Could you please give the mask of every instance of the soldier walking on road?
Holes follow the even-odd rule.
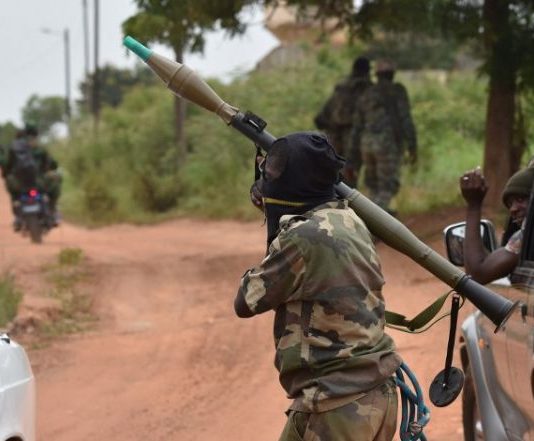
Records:
[[[391,199],[398,193],[400,186],[400,171],[405,145],[408,149],[409,159],[412,164],[417,163],[417,144],[415,128],[411,116],[409,100],[405,87],[399,83],[393,82],[395,71],[394,65],[390,61],[381,60],[376,63],[375,70],[378,82],[367,89],[358,100],[354,113],[353,130],[351,137],[352,150],[361,151],[365,172],[365,183],[370,192],[371,200],[388,211]]]
[[[336,85],[332,94],[314,120],[316,127],[325,132],[338,154],[347,158],[343,174],[348,185],[356,187],[358,182],[358,178],[362,163],[361,155],[358,149],[351,150],[349,155],[354,110],[357,100],[368,87],[372,84],[370,78],[370,61],[364,57],[359,57],[354,61],[351,74]]]

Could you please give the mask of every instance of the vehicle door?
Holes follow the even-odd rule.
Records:
[[[520,263],[511,276],[512,287],[510,294],[523,303],[522,308],[514,314],[506,325],[507,348],[514,401],[522,414],[528,427],[523,429],[527,432],[518,434],[526,440],[534,441],[534,233],[534,204],[531,202],[524,232]]]

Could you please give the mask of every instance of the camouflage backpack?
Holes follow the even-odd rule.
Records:
[[[38,167],[33,154],[32,147],[24,140],[20,139],[14,141],[11,148],[12,154],[14,158],[14,165],[11,173],[19,180],[26,185],[33,185],[38,171]]]
[[[354,79],[350,78],[337,84],[334,91],[333,96],[332,117],[331,115],[332,122],[338,125],[350,125],[352,122],[352,117],[355,106],[356,98],[356,91],[355,91],[357,83]]]
[[[360,78],[350,77],[337,84],[331,96],[323,108],[324,118],[329,120],[329,126],[334,128],[337,127],[350,126],[352,123],[352,116],[355,108],[355,104],[358,97],[368,85],[369,82]]]

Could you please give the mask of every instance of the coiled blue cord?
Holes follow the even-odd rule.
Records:
[[[402,414],[400,428],[400,435],[401,441],[418,441],[416,440],[426,441],[426,437],[423,433],[424,428],[430,419],[430,411],[424,403],[423,394],[421,389],[415,376],[405,363],[402,363],[400,367],[397,369],[395,381],[401,392],[401,402]],[[414,391],[406,384],[404,377],[404,372],[412,383]]]

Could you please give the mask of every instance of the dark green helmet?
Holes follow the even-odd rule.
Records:
[[[26,136],[32,136],[36,137],[39,133],[37,124],[35,122],[27,121],[26,120],[24,128],[24,132]]]

